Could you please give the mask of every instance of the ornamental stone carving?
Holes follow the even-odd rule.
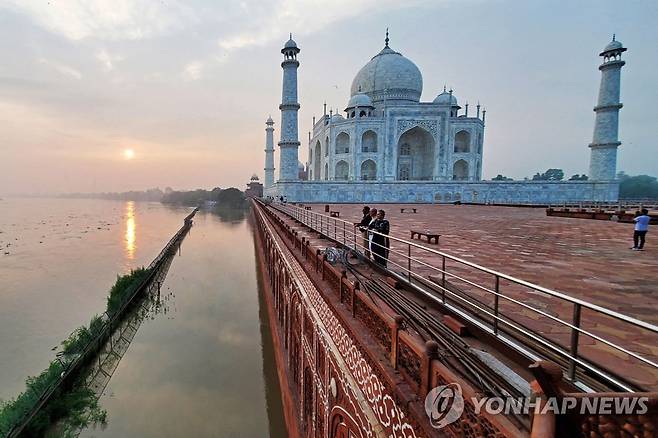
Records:
[[[397,136],[399,137],[401,134],[410,129],[417,126],[422,128],[426,130],[432,134],[432,136],[436,138],[438,134],[438,126],[436,120],[403,120],[397,120]]]

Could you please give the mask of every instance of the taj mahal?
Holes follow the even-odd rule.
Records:
[[[614,38],[600,54],[604,59],[599,68],[602,74],[596,113],[593,141],[589,146],[591,151],[589,181],[482,181],[486,112],[479,104],[469,112],[468,103],[462,107],[453,91],[444,89],[430,102],[420,102],[423,85],[422,74],[415,64],[391,47],[387,30],[384,48],[359,70],[351,84],[351,96],[344,109],[344,115],[325,112],[317,121],[314,116],[312,131],[308,136],[308,161],[305,166],[298,160],[299,151],[297,74],[300,49],[291,36],[281,51],[283,75],[278,173],[275,181],[274,121],[269,117],[266,124],[264,196],[283,197],[296,202],[384,202],[417,203],[465,202],[548,203],[587,201],[615,201],[618,197],[618,183],[615,179],[617,149],[621,144],[617,139],[620,89],[621,55],[627,49]]]

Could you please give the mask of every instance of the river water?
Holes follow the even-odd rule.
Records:
[[[230,210],[221,212],[199,211],[178,255],[174,259],[162,288],[167,301],[163,311],[155,312],[142,323],[100,398],[101,407],[107,411],[107,427],[82,431],[82,436],[141,436],[257,437],[286,435],[266,312],[257,280],[254,243],[246,211]],[[96,200],[6,199],[0,202],[0,400],[11,398],[23,390],[25,377],[39,373],[54,357],[58,345],[69,333],[105,308],[105,298],[117,274],[149,263],[179,227],[190,208],[164,206],[160,204]]]

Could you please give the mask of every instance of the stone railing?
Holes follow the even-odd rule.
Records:
[[[331,311],[356,341],[356,347],[388,393],[396,400],[406,400],[406,418],[419,435],[432,436],[440,432],[431,427],[423,404],[428,392],[442,382],[459,382],[468,389],[470,384],[460,379],[438,360],[436,343],[430,341],[426,343],[416,334],[402,328],[403,318],[375,296],[368,296],[360,288],[360,284],[347,278],[345,271],[340,271],[329,262],[326,256],[320,249],[315,247],[280,215],[256,203],[256,212],[268,220],[294,256],[302,265]],[[527,436],[529,431],[512,423],[503,415],[491,415],[484,413],[474,420],[465,417],[466,423],[456,422],[440,431],[455,436],[477,436],[467,431],[488,430],[494,432],[489,436]],[[283,284],[280,279],[287,275],[270,266],[267,270],[275,273],[274,284]],[[286,316],[278,321],[284,327],[295,327],[286,324]],[[323,424],[331,423],[331,418],[322,418]],[[464,393],[475,394],[475,390],[466,389]],[[271,257],[273,251],[269,249],[265,252]],[[283,299],[274,300],[284,305]],[[286,338],[295,339],[289,333]],[[465,409],[473,411],[473,405]],[[383,356],[389,360],[382,361]],[[295,368],[292,372],[300,372]]]

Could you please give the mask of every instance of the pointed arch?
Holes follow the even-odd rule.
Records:
[[[361,180],[367,181],[376,180],[377,178],[377,166],[375,161],[369,159],[362,162],[361,167]]]
[[[345,160],[341,160],[336,163],[334,179],[337,180],[348,180],[349,178],[349,165]]]
[[[361,148],[363,153],[377,152],[377,135],[373,130],[368,130],[363,133],[362,137]]]
[[[454,163],[453,168],[453,180],[469,180],[469,165],[465,160],[461,159]]]
[[[315,181],[320,179],[321,165],[321,161],[322,157],[321,152],[321,144],[319,140],[316,142],[314,156],[315,159],[313,169],[313,173],[315,177]]]
[[[415,126],[402,134],[398,140],[397,151],[397,180],[430,180],[433,178],[434,166],[434,161],[435,141],[431,133],[419,126]]]
[[[335,142],[335,150],[336,154],[348,154],[350,151],[350,137],[346,132],[342,132],[337,135]]]
[[[455,134],[454,145],[454,153],[466,153],[470,152],[470,145],[471,137],[469,132],[465,130],[461,130]]]

